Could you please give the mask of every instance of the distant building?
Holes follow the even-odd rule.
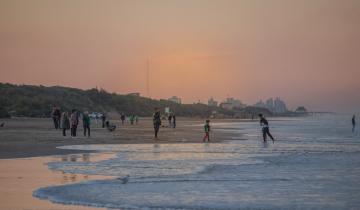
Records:
[[[234,107],[232,103],[223,102],[222,104],[221,102],[219,106],[224,109],[230,110],[234,108]]]
[[[213,99],[213,97],[211,97],[208,101],[208,106],[210,106],[217,107],[218,106],[218,102]]]
[[[262,108],[266,108],[272,112],[277,114],[286,113],[288,111],[286,105],[284,101],[282,101],[278,96],[274,101],[273,98],[270,98],[265,101],[265,103],[261,100],[255,104],[253,105],[256,107]]]
[[[140,97],[140,93],[130,93],[126,95],[130,96],[135,96]]]
[[[167,100],[170,101],[180,104],[181,104],[181,98],[180,98],[176,96],[172,96],[172,97]]]
[[[221,108],[228,109],[230,110],[236,108],[243,108],[247,106],[240,101],[240,100],[233,98],[229,97],[231,98],[227,98],[224,102],[223,101],[220,105]]]
[[[307,113],[307,109],[303,106],[299,106],[295,111],[295,112],[300,113]]]
[[[263,108],[266,108],[266,104],[261,100],[253,105],[256,107]]]
[[[285,102],[283,101],[278,97],[277,97],[274,102],[274,106],[273,109],[274,113],[284,113],[288,112]]]

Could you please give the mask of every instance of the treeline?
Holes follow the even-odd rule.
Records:
[[[81,111],[98,112],[108,113],[113,112],[129,114],[133,114],[141,116],[151,116],[155,106],[163,110],[167,106],[179,116],[200,117],[208,117],[215,111],[224,116],[232,116],[235,112],[215,107],[210,107],[204,104],[177,104],[173,102],[165,100],[155,100],[147,98],[129,95],[123,95],[107,92],[104,90],[93,89],[87,90],[56,86],[51,87],[27,85],[17,85],[0,83],[0,117],[18,116],[19,117],[50,117],[52,106],[56,105],[60,106],[61,110],[66,110],[77,109]]]

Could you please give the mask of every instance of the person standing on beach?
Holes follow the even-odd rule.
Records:
[[[271,138],[274,143],[274,139],[273,137],[270,133],[269,128],[269,124],[265,117],[261,114],[259,114],[260,120],[260,124],[262,127],[263,141],[266,142],[267,140],[267,135]]]
[[[122,124],[123,126],[126,118],[124,113],[123,114],[122,112],[121,117]]]
[[[102,123],[102,128],[105,128],[105,125],[106,117],[104,112],[101,117]]]
[[[61,122],[61,126],[63,134],[63,136],[66,136],[66,130],[70,129],[70,122],[68,112],[64,112],[62,113]]]
[[[76,137],[77,126],[78,126],[79,121],[79,117],[78,113],[76,109],[73,109],[70,117],[71,125],[71,135],[72,137]]]
[[[176,115],[174,114],[172,115],[173,123],[173,128],[176,128]]]
[[[134,115],[130,115],[130,124],[133,125],[134,124],[134,120],[135,116]]]
[[[209,143],[210,141],[210,130],[211,132],[210,124],[210,120],[206,120],[204,127],[205,135],[203,139],[203,142],[207,141],[206,140],[206,138]]]
[[[355,132],[355,128],[356,124],[355,115],[353,115],[352,120],[352,132],[354,133]]]
[[[170,113],[168,117],[169,127],[169,128],[172,127],[172,114]]]
[[[55,106],[53,106],[52,115],[53,120],[55,129],[61,128],[60,127],[60,123],[61,113],[59,107]]]
[[[88,137],[90,137],[90,118],[88,113],[87,111],[83,113],[83,127],[84,131],[83,129],[84,136],[86,136],[86,130],[88,134]]]
[[[153,123],[154,127],[155,137],[157,140],[159,130],[161,123],[161,114],[158,108],[155,108],[155,111],[153,115]]]
[[[138,125],[139,119],[139,118],[136,114],[135,116],[135,124]]]

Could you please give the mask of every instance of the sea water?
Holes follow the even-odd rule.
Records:
[[[231,137],[222,143],[174,144],[99,145],[66,146],[62,149],[96,150],[102,152],[109,152],[117,154],[114,158],[93,162],[51,162],[48,167],[52,170],[60,170],[68,173],[87,174],[109,176],[107,180],[87,181],[73,184],[45,187],[35,191],[34,196],[60,203],[123,209],[290,209],[360,209],[360,138],[357,132],[351,133],[351,117],[344,115],[327,115],[302,118],[276,119],[270,120],[270,131],[276,139],[274,144],[270,141],[263,143],[258,121],[250,122],[224,123],[212,124],[213,131],[212,138],[220,138],[222,132],[231,132]],[[129,176],[128,182],[124,185],[122,178]],[[201,133],[198,140],[201,142]]]

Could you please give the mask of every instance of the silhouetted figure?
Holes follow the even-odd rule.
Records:
[[[210,120],[206,120],[205,123],[204,127],[205,135],[203,138],[203,142],[207,141],[206,140],[206,138],[209,143],[210,141],[210,133],[211,129],[210,124]]]
[[[158,136],[159,129],[161,124],[161,116],[160,112],[158,108],[155,108],[155,111],[153,115],[153,121],[155,136],[156,139]]]
[[[83,113],[83,130],[84,128],[83,133],[85,137],[86,135],[86,130],[88,134],[88,137],[90,137],[90,120],[91,122],[89,115],[87,111]]]
[[[353,115],[352,120],[352,132],[354,133],[355,132],[355,128],[356,124],[355,115]]]
[[[109,121],[105,121],[107,122],[105,124],[107,129],[111,132],[115,130],[116,128],[116,126],[112,124],[111,125]]]
[[[75,109],[73,109],[72,112],[70,119],[71,123],[71,135],[72,137],[76,137],[78,122],[79,124],[79,115],[77,110]]]
[[[124,124],[126,117],[124,113],[122,113],[121,116],[122,125],[124,125]]]
[[[173,114],[172,118],[173,120],[173,124],[172,122],[173,128],[176,128],[176,116],[177,115]]]
[[[0,127],[4,127],[5,125],[4,121],[3,123],[0,124]]]
[[[101,117],[102,123],[102,128],[105,128],[105,124],[106,118],[105,114],[103,113]]]
[[[168,118],[169,126],[170,127],[172,127],[172,114],[169,114]]]
[[[70,129],[70,121],[69,117],[68,112],[63,112],[62,114],[61,121],[61,125],[63,136],[66,136],[66,130]]]
[[[135,124],[138,125],[139,119],[139,117],[137,115],[133,118],[135,118]]]
[[[61,128],[60,127],[60,123],[61,113],[59,107],[55,106],[53,106],[53,109],[51,115],[52,113],[52,117],[54,124],[55,129]]]
[[[270,133],[269,128],[269,124],[268,122],[262,114],[259,114],[260,120],[260,125],[262,126],[263,140],[265,142],[266,142],[267,136],[268,135],[272,140],[274,143],[274,139],[273,137]]]

